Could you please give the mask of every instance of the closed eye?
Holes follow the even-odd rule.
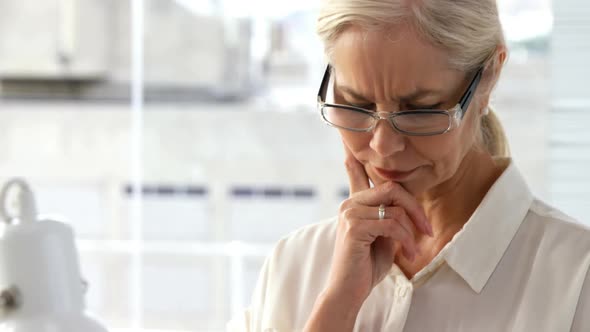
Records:
[[[365,109],[370,110],[372,109],[374,104],[370,103],[371,104],[354,104],[350,103],[349,105],[354,107],[361,108]]]
[[[409,104],[407,105],[407,109],[412,110],[426,110],[439,109],[442,107],[442,103],[436,103],[438,104],[430,105],[413,105]]]
[[[354,107],[361,108],[369,110],[372,110],[374,107],[374,103],[351,102],[344,100],[344,104],[347,105]]]

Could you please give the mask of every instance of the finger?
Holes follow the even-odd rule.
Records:
[[[374,207],[358,206],[359,207],[350,208],[343,212],[344,218],[350,220],[379,220],[392,219],[397,221],[405,230],[410,236],[408,238],[405,247],[414,248],[420,253],[419,247],[417,246],[415,234],[416,234],[416,229],[403,208],[397,207],[387,207],[385,210],[385,215],[384,219],[378,219],[378,209]]]
[[[394,182],[388,181],[376,187],[375,190],[366,190],[354,196],[354,200],[358,205],[377,206],[384,204],[387,206],[398,206],[403,208],[409,217],[419,230],[426,234],[433,236],[432,229],[430,224],[422,207],[414,197],[399,184]]]
[[[395,219],[383,219],[379,220],[369,220],[373,222],[378,225],[379,224],[384,227],[384,232],[381,236],[391,238],[396,241],[400,243],[402,247],[402,252],[406,258],[413,261],[418,253],[418,248],[414,237],[399,221]],[[401,238],[397,236],[401,236]]]
[[[354,156],[343,140],[343,144],[345,152],[345,166],[349,180],[349,196],[352,197],[352,195],[358,192],[363,191],[370,188],[369,180],[363,165]]]
[[[342,212],[344,213],[344,217],[348,219],[372,219],[379,220],[379,207],[359,205],[355,204],[353,205],[351,204],[345,208]],[[399,221],[409,233],[415,234],[416,228],[408,216],[403,208],[398,206],[386,206],[384,210],[384,219],[394,219]]]
[[[412,245],[416,248],[417,252],[421,255],[422,253],[419,247],[416,242],[416,228],[408,216],[403,208],[396,207],[392,207],[392,219],[397,220],[400,224],[411,236],[412,241]]]
[[[390,238],[398,242],[411,254],[412,258],[416,256],[417,250],[413,236],[405,230],[405,229],[396,219],[383,219],[379,220],[371,219],[348,219],[349,235],[362,242],[373,243],[378,236]]]

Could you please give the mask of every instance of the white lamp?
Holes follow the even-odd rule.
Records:
[[[38,220],[34,196],[27,183],[19,179],[13,179],[6,184],[0,193],[0,217],[7,223],[0,237],[0,332],[108,332],[101,324],[86,314],[84,296],[86,285],[81,277],[77,252],[75,247],[73,230],[66,224],[52,220]],[[13,187],[19,187],[19,194],[7,210],[9,192]]]

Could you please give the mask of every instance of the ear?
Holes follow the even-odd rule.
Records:
[[[482,97],[480,98],[479,109],[482,111],[488,107],[491,94],[500,76],[503,67],[507,59],[507,55],[508,55],[506,46],[500,43],[496,48],[493,56],[489,60],[486,64],[484,68],[484,76],[482,80],[484,83],[482,87],[483,91]]]
[[[507,58],[507,49],[505,45],[500,44],[496,48],[496,50],[490,62],[491,67],[494,77],[498,78],[504,65]]]

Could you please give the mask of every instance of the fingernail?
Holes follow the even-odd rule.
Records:
[[[402,247],[402,249],[403,255],[407,258],[405,259],[412,260],[412,254],[404,247]]]
[[[417,254],[421,256],[422,255],[422,251],[419,246],[415,246],[416,252],[419,253]]]
[[[403,249],[404,253],[404,257],[405,256],[407,260],[412,261],[414,257],[414,253],[411,251],[405,248]]]
[[[424,223],[428,232],[428,234],[432,237],[434,236],[432,226],[429,222],[425,221]]]
[[[404,246],[403,248],[404,254],[404,255],[408,260],[413,261],[415,259],[416,253],[415,249],[409,249]]]

